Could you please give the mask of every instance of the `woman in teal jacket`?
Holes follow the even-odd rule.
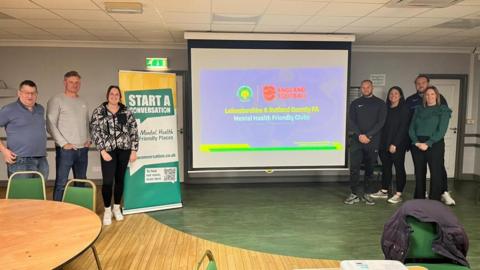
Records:
[[[430,86],[424,91],[423,102],[423,106],[418,107],[413,116],[409,129],[409,133],[412,143],[412,152],[415,170],[416,186],[414,196],[415,199],[424,199],[426,187],[426,169],[428,164],[431,176],[431,181],[429,195],[430,199],[441,200],[443,182],[442,171],[442,165],[445,149],[444,137],[447,130],[452,111],[446,106],[440,104],[440,94],[438,90],[435,86]]]

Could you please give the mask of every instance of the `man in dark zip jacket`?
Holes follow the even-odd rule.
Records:
[[[380,133],[385,122],[387,111],[384,101],[373,95],[373,83],[369,80],[364,80],[361,84],[361,88],[362,96],[353,101],[350,105],[349,112],[349,129],[352,134],[350,146],[350,177],[351,193],[343,203],[351,205],[357,203],[362,199],[368,205],[374,205],[375,203],[368,193],[368,183],[373,173],[373,167],[378,155],[378,149],[380,142]],[[363,160],[365,170],[365,174],[363,191],[359,182],[360,174],[360,168]]]

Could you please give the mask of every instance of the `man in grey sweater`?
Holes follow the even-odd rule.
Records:
[[[56,175],[53,199],[57,201],[61,201],[71,168],[73,171],[73,177],[77,179],[86,179],[86,174],[88,162],[88,150],[91,143],[89,137],[89,112],[87,104],[84,100],[79,97],[78,93],[80,89],[81,81],[81,77],[77,71],[69,71],[64,76],[64,93],[57,94],[48,101],[47,108],[47,129],[50,134],[54,138],[56,150]]]

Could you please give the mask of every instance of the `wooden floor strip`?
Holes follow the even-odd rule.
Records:
[[[213,251],[219,270],[264,270],[289,270],[297,268],[334,268],[339,266],[338,261],[328,260],[321,260],[283,256],[247,250],[224,245],[199,238],[174,229],[162,224],[145,214],[127,215],[124,221],[116,222],[104,228],[95,244],[104,270],[113,269],[157,270],[161,269],[170,270],[193,270],[207,248]],[[90,249],[65,266],[64,270],[72,270],[76,269],[95,270],[96,265]]]

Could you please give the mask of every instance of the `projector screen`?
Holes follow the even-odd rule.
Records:
[[[191,81],[192,169],[311,167],[346,167],[346,118],[349,59],[349,49],[281,49],[245,48],[190,48]]]

